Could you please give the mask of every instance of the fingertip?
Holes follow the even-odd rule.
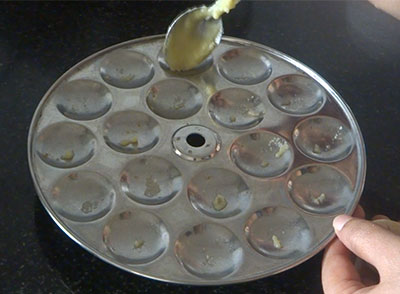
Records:
[[[386,228],[386,224],[390,220],[379,220],[373,222],[352,217],[345,215],[339,215],[334,219],[333,224],[336,233],[341,242],[352,252],[357,256],[376,267],[379,271],[382,278],[391,278],[393,275],[393,267],[397,267],[400,266],[400,251],[397,249],[400,248],[400,238],[388,228]],[[385,229],[381,227],[385,225]]]
[[[338,217],[337,215],[333,221],[333,227],[334,227],[336,231],[341,231],[346,224],[352,219],[354,219],[350,216],[346,215],[339,215]]]
[[[376,215],[371,219],[373,220],[377,220],[384,219],[388,220],[389,218],[387,216],[383,215]]]
[[[364,219],[366,215],[364,210],[361,205],[358,205],[355,210],[353,214],[354,218],[355,217]]]
[[[389,231],[398,236],[400,236],[400,223],[398,222],[393,221],[387,218],[388,219],[377,219],[373,220],[373,223],[378,225],[383,228]]]

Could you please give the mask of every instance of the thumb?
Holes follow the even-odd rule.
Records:
[[[395,276],[398,277],[400,270],[400,237],[383,228],[380,226],[369,221],[351,217],[346,215],[341,215],[334,218],[333,225],[337,235],[341,242],[351,251],[356,255],[376,267],[382,280],[386,279],[390,279]]]

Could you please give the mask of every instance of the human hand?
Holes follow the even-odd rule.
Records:
[[[353,217],[343,215],[335,218],[333,223],[337,237],[326,249],[322,265],[322,281],[324,292],[326,294],[396,294],[400,293],[400,237],[387,229],[383,228],[381,224],[374,223],[370,221],[364,220],[365,214],[361,207],[358,207]],[[373,284],[363,273],[361,276],[354,263],[354,254],[375,267],[380,278]],[[379,216],[374,219],[382,219],[387,217]]]
[[[400,20],[400,0],[368,0],[373,4],[374,4],[376,8],[380,9],[390,14]]]

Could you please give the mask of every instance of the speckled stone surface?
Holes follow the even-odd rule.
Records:
[[[322,293],[320,278],[321,253],[299,266],[275,276],[243,284],[219,287],[188,287],[153,281],[124,272],[101,261],[88,253],[67,237],[53,222],[39,202],[28,170],[26,146],[29,124],[38,103],[46,91],[61,74],[82,59],[108,46],[134,38],[165,32],[167,26],[177,13],[194,3],[161,1],[157,2],[41,3],[0,3],[0,130],[1,134],[0,179],[0,293],[62,294],[67,293],[175,293],[297,293]],[[383,213],[400,220],[400,152],[399,148],[400,102],[400,22],[376,10],[370,4],[360,1],[281,1],[242,2],[239,7],[224,19],[225,34],[259,42],[289,54],[317,71],[335,87],[351,107],[361,127],[366,143],[368,159],[368,170],[365,191],[361,202],[369,215]]]

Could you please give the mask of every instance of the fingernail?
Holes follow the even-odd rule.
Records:
[[[341,231],[342,229],[348,221],[349,222],[352,218],[353,217],[346,215],[338,215],[333,221],[333,226],[337,231]]]

